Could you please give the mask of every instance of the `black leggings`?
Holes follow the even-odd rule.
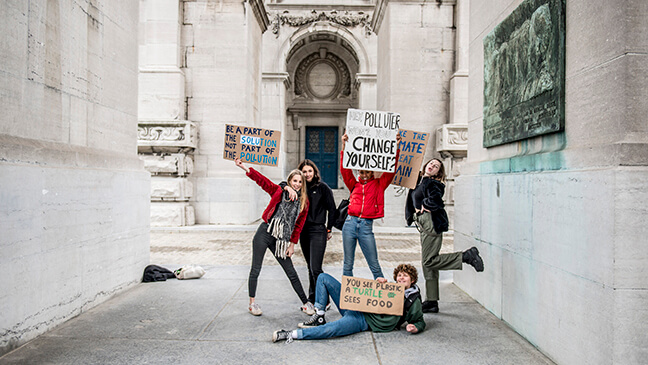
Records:
[[[276,243],[276,239],[267,232],[268,224],[264,222],[260,224],[254,237],[252,245],[252,264],[248,281],[249,296],[255,298],[258,279],[262,266],[266,250],[268,249],[272,252],[276,259],[283,269],[291,283],[294,290],[303,304],[308,301],[297,273],[289,256],[284,259],[280,258],[275,255]]]
[[[325,225],[321,224],[309,225],[311,224],[306,224],[303,229],[300,236],[300,246],[308,266],[309,276],[309,294],[308,298],[310,302],[315,303],[315,290],[318,276],[323,273],[322,266],[327,243],[327,231]]]

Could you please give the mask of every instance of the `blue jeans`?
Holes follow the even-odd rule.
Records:
[[[342,230],[344,256],[343,275],[349,276],[353,276],[353,271],[356,243],[360,245],[362,252],[366,259],[375,279],[379,277],[384,277],[379,263],[375,238],[373,232],[373,219],[365,219],[349,215],[346,220]]]
[[[324,325],[297,330],[297,339],[322,339],[343,336],[368,330],[369,328],[363,313],[355,311],[339,309],[339,303],[341,291],[341,283],[327,273],[323,273],[318,276],[316,288],[316,298],[314,306],[319,310],[324,310],[330,295],[343,318],[336,321],[327,323]]]

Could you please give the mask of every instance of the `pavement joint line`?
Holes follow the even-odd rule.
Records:
[[[379,365],[382,365],[382,361],[377,347],[375,336],[373,331],[369,331],[372,333],[370,333],[374,350]]]

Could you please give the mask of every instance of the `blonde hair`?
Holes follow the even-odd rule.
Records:
[[[294,169],[289,174],[287,178],[288,185],[292,187],[290,184],[290,182],[295,175],[299,175],[301,177],[302,183],[302,188],[301,188],[299,193],[300,207],[300,212],[302,212],[305,208],[308,201],[308,197],[305,177],[301,171],[302,170]]]

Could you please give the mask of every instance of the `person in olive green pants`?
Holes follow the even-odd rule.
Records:
[[[456,252],[444,254],[439,254],[442,244],[443,232],[448,230],[448,220],[443,201],[445,174],[442,162],[438,159],[433,159],[423,165],[422,178],[415,189],[408,194],[408,205],[406,209],[406,215],[412,215],[407,219],[415,221],[420,232],[422,251],[422,263],[426,292],[426,299],[422,305],[422,312],[438,313],[439,287],[439,270],[461,270],[463,262],[471,265],[479,272],[484,270],[483,262],[476,247],[471,248],[463,252]]]

